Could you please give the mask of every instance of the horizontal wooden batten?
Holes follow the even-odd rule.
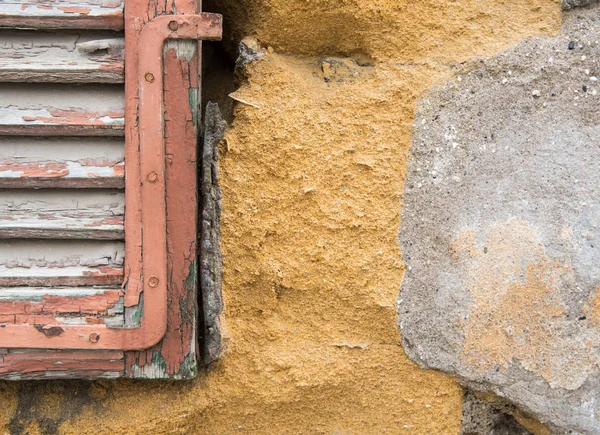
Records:
[[[122,139],[96,138],[34,138],[10,136],[12,137],[0,137],[0,188],[26,189],[33,188],[124,188],[124,144]]]
[[[42,29],[113,29],[118,30],[123,29],[123,0],[3,0],[0,4],[0,27]]]
[[[124,243],[113,241],[34,240],[1,240],[0,245],[0,287],[38,286],[43,287],[66,286],[103,286],[108,285],[118,287],[123,281],[123,265]]]
[[[0,197],[0,238],[65,239],[120,240],[124,239],[124,193],[119,191],[55,190],[29,191],[17,190],[3,191]]]
[[[81,33],[53,33],[5,30],[0,32],[0,82],[87,83],[122,83],[124,79],[124,39],[117,33]]]
[[[76,377],[81,378],[115,378],[123,375],[125,364],[124,352],[118,351],[108,351],[96,350],[92,351],[80,350],[71,351],[49,350],[11,349],[4,354],[0,354],[0,376],[4,379],[14,380],[23,379],[51,379]]]
[[[23,323],[46,324],[46,318],[51,317],[51,323],[57,323],[61,315],[78,315],[103,316],[119,314],[123,314],[123,308],[117,311],[113,310],[119,303],[123,293],[120,289],[82,288],[35,288],[27,287],[23,288],[9,287],[0,289],[0,323],[6,323],[6,317],[13,315],[19,317],[30,317],[30,319],[16,319],[15,323]],[[36,320],[36,315],[42,316],[42,321]]]
[[[115,85],[83,85],[77,86],[61,84],[0,84],[0,135],[55,136],[124,136],[124,102],[123,87]]]
[[[93,288],[79,287],[67,288],[63,287],[57,288],[7,287],[0,289],[0,326],[12,324],[53,325],[99,325],[108,324],[112,327],[121,327],[125,325],[123,298],[123,293],[122,289],[106,288]]]

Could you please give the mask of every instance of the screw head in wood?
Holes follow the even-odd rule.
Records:
[[[96,333],[91,333],[89,336],[89,341],[93,343],[97,343],[99,341],[100,337],[100,335]]]
[[[158,180],[158,176],[156,172],[152,171],[147,176],[147,181],[151,182],[152,183],[156,182]]]
[[[154,80],[155,79],[153,74],[151,73],[146,73],[144,77],[145,77],[145,79],[148,83],[152,83]]]
[[[176,31],[178,28],[179,24],[175,21],[170,21],[168,25],[168,28],[172,31]]]
[[[148,281],[149,286],[153,288],[157,287],[159,283],[159,279],[158,278],[153,276],[154,277],[150,277]]]

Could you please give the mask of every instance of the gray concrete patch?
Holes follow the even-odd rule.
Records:
[[[469,64],[454,81],[431,91],[422,99],[415,121],[413,142],[403,200],[403,215],[399,239],[407,269],[399,298],[399,322],[405,350],[421,367],[438,369],[456,375],[462,383],[476,390],[492,392],[506,398],[561,433],[600,434],[600,369],[600,213],[600,13],[595,7],[566,12],[564,30],[556,37],[527,40],[499,56]]]
[[[564,10],[569,10],[573,8],[580,7],[594,6],[597,5],[597,0],[561,0],[561,5]]]

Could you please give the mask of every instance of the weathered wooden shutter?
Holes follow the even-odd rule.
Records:
[[[196,163],[199,86],[199,39],[219,39],[221,32],[221,16],[201,13],[198,0],[1,0],[0,5],[0,378],[13,379],[83,377],[187,378],[195,376],[197,343],[196,252],[197,216]]]

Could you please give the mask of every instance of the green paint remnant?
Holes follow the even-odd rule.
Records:
[[[189,102],[190,108],[192,112],[192,119],[195,127],[197,128],[198,124],[198,90],[194,88],[189,88],[188,92],[189,94]]]

